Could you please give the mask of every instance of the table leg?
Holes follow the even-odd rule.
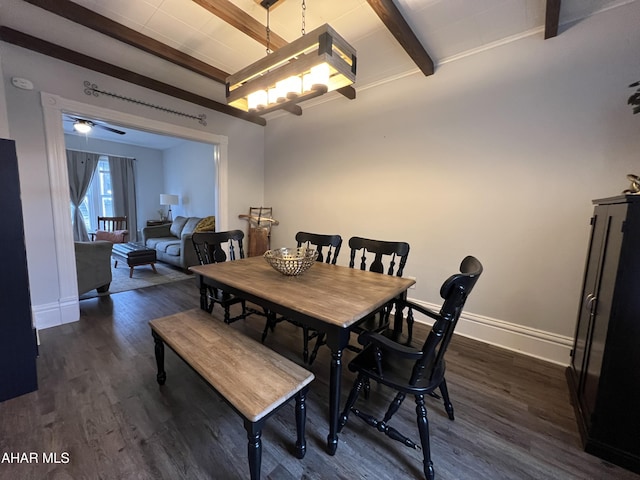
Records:
[[[154,339],[155,347],[155,355],[157,367],[157,381],[159,385],[164,385],[166,380],[166,372],[164,368],[164,343],[161,337],[152,329],[152,335]]]
[[[407,292],[405,291],[396,299],[395,306],[396,306],[394,322],[393,328],[394,332],[395,338],[399,338],[402,333],[403,328],[404,316],[404,312],[402,308],[398,308],[400,303],[397,300],[406,300],[407,296]]]
[[[332,348],[332,356],[330,374],[330,396],[329,403],[330,409],[329,430],[329,434],[327,438],[327,451],[330,455],[334,455],[337,449],[338,441],[338,428],[340,409],[341,388],[342,358],[343,348]]]

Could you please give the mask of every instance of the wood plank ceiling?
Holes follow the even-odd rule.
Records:
[[[96,31],[220,83],[224,83],[229,73],[207,63],[69,0],[25,0],[25,2],[39,7],[92,30]],[[71,50],[6,27],[0,27],[0,40],[12,43],[137,84],[231,115],[262,125],[267,124],[263,118],[234,108],[127,70],[75,52]],[[366,0],[369,5],[424,75],[432,75],[435,71],[434,61],[407,22],[393,0]],[[267,46],[266,27],[229,0],[192,0],[197,4],[262,45]],[[552,38],[558,34],[561,0],[546,0],[545,38]],[[283,37],[270,29],[269,46],[275,50],[289,44]],[[350,86],[339,90],[348,99],[354,99],[356,95],[355,89]],[[301,114],[301,107],[295,106],[288,111],[295,114]]]

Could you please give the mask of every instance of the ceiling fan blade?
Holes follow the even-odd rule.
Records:
[[[69,115],[64,116],[72,121],[79,122],[88,124],[92,127],[98,127],[116,134],[122,135],[126,134],[126,132],[101,124],[91,120],[88,120],[73,116]]]
[[[124,135],[126,132],[107,126],[95,123],[94,126],[107,130],[120,135]]]

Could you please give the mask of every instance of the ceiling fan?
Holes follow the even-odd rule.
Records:
[[[66,115],[66,120],[74,122],[73,126],[76,131],[80,133],[87,133],[91,131],[94,127],[103,129],[119,135],[124,135],[126,132],[114,128],[106,125],[104,125],[95,121],[83,119],[76,117]]]

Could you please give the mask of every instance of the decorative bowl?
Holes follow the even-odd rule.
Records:
[[[271,267],[283,274],[289,276],[296,276],[301,274],[313,265],[318,255],[317,250],[304,247],[296,248],[288,248],[284,248],[269,250],[264,253],[264,257]]]

